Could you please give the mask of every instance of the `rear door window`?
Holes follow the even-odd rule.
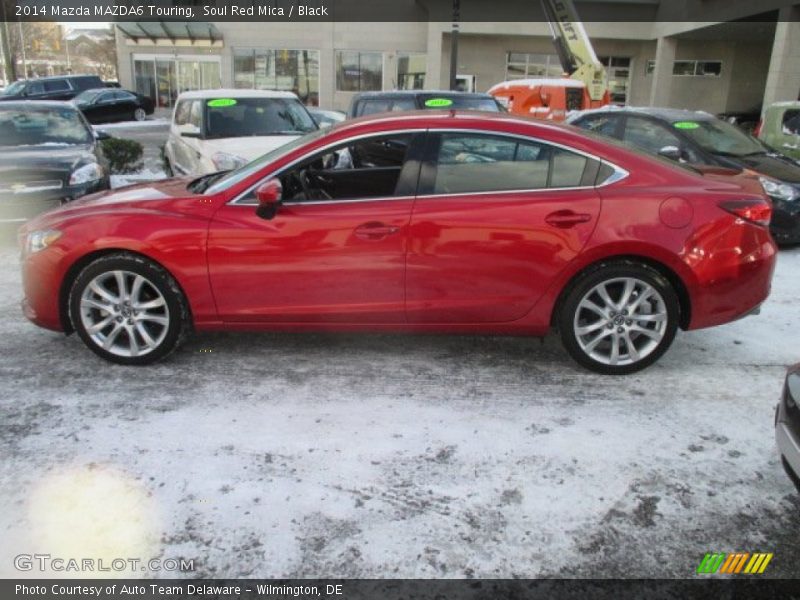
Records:
[[[601,134],[612,137],[619,137],[618,130],[620,122],[620,115],[612,114],[599,114],[586,117],[575,123],[576,127],[592,132]]]
[[[589,160],[582,155],[541,143],[514,138],[482,134],[446,133],[441,135],[435,176],[430,191],[434,194],[452,194],[541,189],[552,187],[580,187]]]
[[[69,84],[66,80],[52,80],[50,81],[44,81],[44,87],[45,91],[50,92],[68,91],[72,89]]]

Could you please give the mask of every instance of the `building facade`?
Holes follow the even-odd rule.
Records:
[[[153,97],[159,106],[169,109],[180,91],[215,87],[294,90],[306,103],[345,110],[355,92],[400,89],[447,89],[450,77],[451,22],[398,22],[366,23],[215,22],[211,23],[119,23],[116,28],[119,79],[122,85]],[[608,21],[584,23],[598,55],[608,69],[613,101],[633,105],[654,105],[705,110],[714,113],[751,111],[773,101],[798,99],[800,87],[800,8],[785,1],[762,0],[757,11],[751,1],[714,2],[721,20],[698,22],[674,21],[624,22],[625,12],[634,4],[658,13],[672,7],[650,0],[603,2],[577,2],[579,11],[604,5]],[[480,92],[501,81],[526,77],[561,76],[561,70],[546,22],[461,22],[458,50],[458,73]]]

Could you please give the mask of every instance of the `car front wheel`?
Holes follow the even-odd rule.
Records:
[[[69,297],[69,313],[73,326],[86,345],[99,356],[114,363],[129,365],[140,365],[152,363],[166,356],[179,346],[189,328],[189,317],[186,302],[177,282],[161,267],[138,255],[119,253],[98,258],[83,269],[73,283]]]
[[[591,370],[605,374],[626,374],[638,371],[654,363],[669,348],[677,331],[680,309],[677,295],[667,279],[658,271],[647,265],[625,261],[600,265],[579,277],[566,296],[558,316],[558,324],[563,344],[568,352],[578,363]]]

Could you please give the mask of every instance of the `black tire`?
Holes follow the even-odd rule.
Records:
[[[135,366],[150,364],[166,357],[182,343],[190,329],[190,315],[185,297],[174,278],[162,267],[139,255],[122,252],[100,257],[82,269],[72,284],[68,298],[68,311],[73,327],[88,348],[104,359],[117,364]],[[106,327],[120,329],[115,337],[139,347],[138,341],[131,343],[129,335],[148,344],[141,334],[132,330],[140,326],[134,322],[130,312],[126,313],[130,320],[120,319],[122,315],[109,310],[85,309],[82,314],[82,298],[90,284],[103,277],[112,278],[114,272],[124,272],[128,282],[137,276],[144,278],[143,293],[147,292],[161,305],[151,310],[159,311],[158,315],[162,320],[166,316],[166,324],[143,324],[152,340],[158,343],[144,353],[137,355],[121,355],[113,346],[111,351],[104,348],[88,331],[84,319],[113,319]],[[104,335],[101,329],[95,334]],[[150,314],[150,309],[140,311]],[[158,293],[163,300],[158,299]]]
[[[164,161],[165,173],[167,177],[167,178],[171,178],[175,176],[175,173],[171,163],[169,159],[165,157]]]
[[[680,304],[676,293],[668,280],[659,272],[646,264],[626,260],[598,264],[577,276],[564,295],[558,309],[556,321],[564,347],[573,359],[582,366],[597,373],[612,375],[623,375],[639,371],[651,365],[665,353],[673,341],[676,334],[680,317]],[[594,292],[601,284],[607,285],[608,296],[615,301],[622,301],[626,282],[634,280],[634,295],[629,297],[635,301],[639,293],[649,299],[639,303],[643,310],[649,306],[652,314],[635,313],[643,319],[628,318],[628,312],[607,312],[605,317],[579,306],[586,299],[603,308]],[[603,338],[596,347],[598,351],[594,353],[594,348],[587,349],[594,341],[580,341],[577,329],[580,325],[593,331],[584,335]],[[602,354],[604,347],[608,349],[608,360],[613,361],[612,349],[613,344],[617,349],[618,365],[605,361],[592,354]],[[663,320],[663,324],[644,322],[652,317]],[[658,294],[645,295],[646,286],[650,286]],[[587,315],[597,315],[594,321],[584,320]],[[629,349],[627,339],[632,341],[633,351]],[[642,329],[652,329],[649,334],[641,333]],[[660,334],[660,341],[654,340]],[[620,295],[615,297],[617,290]]]

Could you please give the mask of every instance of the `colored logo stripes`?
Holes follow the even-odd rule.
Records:
[[[707,553],[696,570],[697,574],[762,574],[773,557],[773,553],[740,553]]]

